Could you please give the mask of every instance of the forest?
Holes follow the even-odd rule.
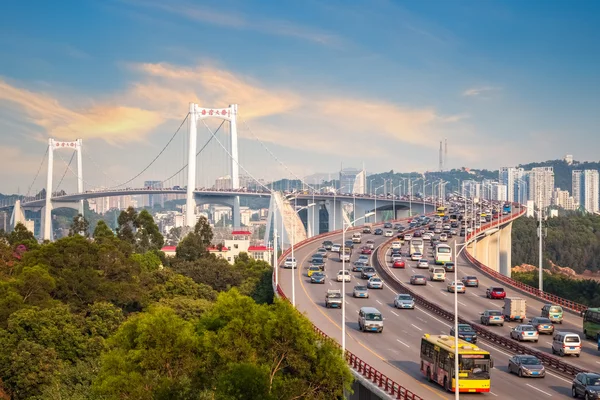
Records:
[[[167,258],[160,250],[164,241],[150,214],[130,208],[119,215],[116,235],[102,220],[98,222],[93,232],[88,232],[90,224],[79,215],[74,218],[68,237],[40,244],[20,223],[10,234],[1,233],[0,246],[0,399],[52,399],[75,400],[148,399],[220,400],[249,399],[335,399],[351,388],[352,376],[337,346],[314,333],[311,322],[285,302],[274,298],[271,282],[272,268],[267,262],[252,259],[243,252],[233,265],[207,252],[214,235],[207,220],[201,217],[195,227],[178,245],[175,258]]]

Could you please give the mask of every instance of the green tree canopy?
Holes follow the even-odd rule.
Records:
[[[208,255],[208,248],[210,245],[213,238],[213,233],[208,220],[203,216],[200,217],[194,228],[194,231],[187,234],[179,244],[176,250],[176,257],[181,260],[188,261],[194,261],[199,259]]]
[[[77,214],[73,219],[72,223],[69,229],[69,236],[80,235],[85,237],[89,237],[89,222],[81,214]]]
[[[23,244],[27,244],[31,242],[37,242],[33,233],[26,228],[24,224],[18,222],[12,232],[8,235],[8,240],[11,245]]]

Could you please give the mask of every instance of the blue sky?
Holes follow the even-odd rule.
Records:
[[[336,171],[340,166],[359,167],[364,163],[369,171],[423,171],[437,169],[439,140],[448,139],[450,168],[465,166],[491,169],[524,162],[558,158],[570,152],[579,160],[597,160],[599,110],[600,3],[591,1],[431,1],[315,1],[247,1],[69,0],[54,2],[38,1],[4,3],[0,21],[0,153],[0,193],[35,192],[44,186],[46,166],[42,165],[38,179],[29,188],[42,160],[48,138],[84,140],[84,178],[86,187],[114,186],[134,176],[155,157],[185,117],[190,100],[208,108],[239,104],[240,162],[250,176],[267,179]],[[164,180],[184,164],[186,125],[162,157],[130,186],[139,186],[142,180]],[[210,143],[200,158],[198,186],[210,186],[216,177],[229,173],[227,153],[216,143]],[[64,153],[55,158],[55,184],[67,170],[61,189],[74,190],[74,164],[67,168],[71,154]],[[199,144],[211,137],[204,125],[199,125]],[[186,184],[181,173],[166,184]],[[222,144],[227,147],[226,130],[221,130]],[[209,121],[209,128],[216,129],[218,121]]]

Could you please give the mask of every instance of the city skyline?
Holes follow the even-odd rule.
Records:
[[[240,159],[257,178],[272,180],[291,176],[255,140],[259,137],[298,177],[336,169],[340,162],[358,168],[365,163],[368,171],[402,170],[419,172],[437,170],[439,141],[448,138],[447,169],[464,167],[496,169],[529,161],[531,148],[539,160],[560,158],[566,148],[580,159],[593,159],[600,140],[593,122],[598,99],[587,84],[598,75],[592,68],[599,52],[584,52],[574,61],[569,58],[572,43],[590,49],[597,47],[598,34],[591,29],[594,2],[575,9],[560,1],[544,7],[514,1],[464,2],[458,5],[442,1],[397,4],[380,0],[366,11],[366,3],[310,3],[273,7],[257,2],[172,2],[168,5],[142,0],[116,0],[107,2],[11,3],[2,18],[0,48],[7,58],[0,68],[0,154],[3,160],[1,193],[25,193],[42,160],[48,136],[68,141],[82,137],[84,150],[103,168],[84,158],[84,175],[90,186],[112,186],[105,180],[128,176],[154,158],[185,116],[190,100],[207,107],[223,107],[236,102],[240,108]],[[375,24],[367,28],[355,23],[366,13]],[[576,17],[577,23],[554,24],[566,15]],[[173,152],[166,161],[179,166],[181,155]],[[225,169],[205,179],[209,182],[228,174]],[[505,38],[491,46],[487,38]],[[31,191],[43,189],[43,177]],[[166,178],[162,176],[144,176],[145,180]],[[30,6],[40,11],[31,16]],[[505,59],[518,60],[508,66]],[[544,39],[544,48],[535,44]]]

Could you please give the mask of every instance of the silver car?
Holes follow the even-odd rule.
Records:
[[[511,338],[520,341],[526,341],[524,340],[538,342],[539,334],[537,330],[534,326],[526,324],[522,324],[515,327],[510,333]]]
[[[353,292],[353,297],[358,298],[369,298],[369,295],[367,286],[362,285],[358,285],[354,287]]]
[[[374,276],[370,278],[367,283],[367,287],[370,289],[383,289],[383,281],[378,277]]]
[[[400,309],[414,309],[415,307],[415,302],[411,295],[407,294],[398,294],[394,300],[394,307]]]

